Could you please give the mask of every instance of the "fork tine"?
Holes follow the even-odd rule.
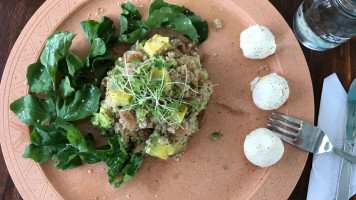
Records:
[[[297,136],[298,134],[296,133],[283,128],[270,123],[265,124],[270,127],[280,131],[289,135],[293,136]]]
[[[294,130],[298,131],[301,129],[299,128],[294,126],[283,121],[273,118],[269,118],[269,120],[277,123],[290,128]]]
[[[272,130],[271,131],[275,134],[282,140],[292,145],[296,145],[294,143],[295,139],[292,139],[288,137],[276,132]]]
[[[286,120],[297,124],[301,124],[302,122],[302,121],[296,118],[281,114],[277,113],[271,113],[274,115],[278,117]]]

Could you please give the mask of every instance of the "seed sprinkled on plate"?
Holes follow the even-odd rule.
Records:
[[[216,29],[218,29],[222,28],[222,21],[219,19],[215,19],[214,18],[213,23]]]
[[[180,160],[178,156],[176,156],[172,159],[177,162]]]

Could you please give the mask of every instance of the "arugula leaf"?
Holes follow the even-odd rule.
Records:
[[[10,108],[18,117],[22,122],[30,126],[34,125],[37,126],[41,125],[46,122],[50,119],[55,115],[55,108],[54,103],[52,99],[43,100],[31,95],[27,95],[20,98],[16,100],[12,103],[10,104]]]
[[[95,154],[95,144],[93,136],[91,134],[87,134],[84,138],[85,140],[85,144],[82,139],[80,139],[80,143],[84,144],[81,146],[86,146],[86,149],[82,150],[79,149],[80,145],[77,147],[73,146],[72,143],[67,142],[66,146],[56,153],[53,157],[58,159],[58,161],[53,165],[56,167],[61,170],[71,169],[76,167],[82,165],[83,161],[85,163],[93,164],[99,162],[100,160]],[[73,136],[70,136],[68,131],[67,139],[71,138]],[[70,129],[72,129],[71,126]]]
[[[68,72],[72,77],[76,77],[80,70],[81,69],[84,67],[84,62],[77,56],[71,53],[67,55],[66,60],[68,68]]]
[[[188,17],[192,23],[192,24],[195,28],[198,35],[197,41],[199,45],[200,44],[206,40],[208,36],[209,32],[208,26],[207,22],[202,20],[200,16],[196,16],[193,12],[183,6],[174,5],[172,4],[166,3],[162,0],[155,0],[151,5],[149,11],[149,15],[150,15],[155,11],[160,9],[163,7],[168,7],[181,13],[182,13]],[[188,37],[193,40],[193,39],[186,35]]]
[[[41,60],[42,65],[44,65],[53,81],[53,85],[55,82],[55,78],[58,66],[58,62],[66,56],[66,54],[72,43],[72,41],[75,36],[75,34],[70,32],[64,31],[56,31],[49,37],[48,37],[46,45],[40,57],[40,62]]]
[[[45,162],[52,158],[53,154],[56,150],[53,146],[37,146],[33,144],[30,144],[25,150],[24,154],[22,155],[24,159],[25,158],[30,158],[36,162],[40,163],[44,163]]]
[[[175,31],[182,35],[186,36],[192,40],[197,42],[198,40],[198,36],[197,32],[190,19],[186,16],[178,11],[168,7],[163,7],[158,10],[155,11],[151,14],[145,24],[151,28],[167,28]]]
[[[108,43],[110,39],[115,32],[115,27],[112,20],[104,15],[102,15],[99,21],[99,26],[97,30],[97,34],[99,38],[103,39],[105,43]]]
[[[62,129],[58,129],[54,123],[47,126],[43,126],[35,127],[30,135],[30,139],[32,143],[26,149],[23,155],[24,158],[30,158],[37,162],[42,163],[47,161],[52,158],[54,154],[55,154],[60,150],[66,147],[66,132]]]
[[[97,38],[93,40],[91,48],[89,53],[85,61],[86,66],[88,66],[89,68],[92,59],[98,56],[101,56],[105,54],[106,52],[107,51],[105,42],[101,39],[99,38]]]
[[[119,42],[134,43],[138,40],[139,40],[145,37],[149,31],[149,28],[145,26],[144,22],[141,21],[141,15],[134,5],[129,2],[128,2],[121,5],[122,11],[122,12],[120,16],[120,35],[118,39]]]
[[[82,119],[91,115],[98,110],[99,105],[99,101],[101,94],[99,88],[89,84],[85,84],[80,90],[76,91],[74,97],[69,99],[67,99],[62,103],[57,98],[57,115],[63,119],[69,121],[73,121],[77,120]]]
[[[141,21],[141,16],[137,9],[129,2],[121,5],[122,13],[120,16],[120,34],[117,40],[120,42],[134,43],[138,40],[143,39],[152,28],[167,28],[175,31],[191,39],[199,44],[203,42],[207,39],[209,31],[207,22],[202,20],[201,17],[197,16],[192,12],[183,6],[179,6],[167,3],[162,0],[155,0],[151,5],[149,11],[149,16],[147,21]]]
[[[49,159],[53,159],[57,158],[57,162],[53,165],[57,167],[57,168],[61,170],[66,169],[71,169],[75,167],[80,166],[83,162],[93,164],[101,160],[95,155],[95,151],[96,152],[94,139],[92,135],[88,133],[84,138],[81,134],[78,129],[73,126],[62,119],[57,119],[55,123],[51,123],[47,126],[43,126],[35,127],[30,136],[31,144],[27,147],[23,156],[25,158],[30,158],[37,162],[42,163],[48,161]]]
[[[48,126],[43,126],[35,127],[30,135],[30,141],[34,144],[38,146],[46,146],[51,145],[62,144],[67,142],[65,129],[64,131],[63,129],[57,127],[55,123],[51,122]]]
[[[93,135],[89,133],[88,134],[84,136],[85,142],[86,140],[87,152],[89,153],[81,152],[79,154],[80,158],[84,161],[83,162],[90,164],[93,164],[101,161],[96,155],[96,153],[97,149],[95,145],[95,141]],[[107,145],[103,146],[97,148],[100,149],[107,147]]]
[[[59,160],[55,163],[52,165],[58,168],[60,170],[67,170],[75,168],[81,165],[82,165],[82,161],[79,156],[73,156],[76,154],[72,155],[71,156],[68,162],[62,161],[64,160]]]
[[[68,65],[66,61],[66,59],[62,58],[64,59],[59,60],[58,64],[57,73],[59,73],[58,72],[62,73],[60,75],[65,75],[69,75],[68,69]],[[61,76],[58,76],[58,74],[56,76],[56,78],[61,78]],[[56,80],[56,85],[58,82],[58,80]]]
[[[51,78],[48,72],[44,66],[40,63],[33,63],[28,67],[26,76],[27,78],[27,82],[30,88],[31,92],[38,93],[44,93],[49,94],[53,92],[53,83]]]
[[[129,161],[121,171],[121,174],[123,177],[120,181],[115,183],[115,187],[117,188],[128,181],[132,178],[133,178],[136,173],[139,169],[142,163],[142,155],[138,155],[131,153],[128,155],[130,156],[130,160]]]
[[[89,20],[87,21],[82,21],[80,24],[82,30],[89,42],[91,44],[93,39],[98,37],[97,32],[98,26],[100,26],[98,22],[94,20]]]
[[[120,16],[120,35],[122,34],[131,32],[135,30],[140,27],[141,14],[139,12],[133,4],[129,2],[128,2],[121,5],[122,10],[122,14]]]
[[[209,31],[207,22],[202,20],[200,16],[197,16],[192,12],[188,9],[183,6],[180,6],[167,3],[162,0],[155,0],[151,5],[149,9],[149,15],[153,14],[153,12],[160,9],[164,7],[168,7],[185,15],[190,19],[198,34],[198,42],[199,44],[206,40],[208,36]]]
[[[70,81],[68,77],[69,76],[65,76],[64,80],[63,78],[60,84],[59,88],[62,93],[64,97],[68,97],[69,96],[75,91],[74,88],[71,87]]]
[[[99,22],[92,20],[84,21],[80,23],[81,28],[83,31],[90,44],[92,44],[94,39],[99,38],[104,41],[106,45],[109,41],[111,37],[115,32],[115,28],[111,19],[106,17],[104,14],[100,19]]]
[[[115,182],[117,176],[120,171],[124,166],[124,164],[129,157],[128,153],[127,153],[122,144],[120,135],[115,135],[115,136],[108,138],[108,144],[110,145],[110,149],[106,150],[97,150],[96,155],[107,165],[109,169],[108,171],[109,181],[111,184]]]
[[[194,16],[196,15],[192,12],[188,10],[185,13],[185,14],[191,21],[197,32],[198,36],[198,44],[200,44],[206,40],[208,38],[209,30],[207,21],[203,21],[200,16]]]
[[[81,22],[81,27],[83,31],[91,45],[91,48],[89,53],[85,60],[85,66],[90,67],[85,70],[90,73],[94,72],[96,78],[94,81],[87,77],[83,77],[77,82],[82,83],[89,83],[97,85],[99,83],[98,79],[101,79],[104,75],[108,68],[112,66],[114,62],[111,59],[112,55],[108,48],[109,44],[108,43],[115,31],[112,20],[108,18],[103,15],[98,22],[91,20]]]
[[[214,141],[215,139],[215,141],[219,139],[220,135],[221,135],[220,132],[215,132],[211,134],[210,136]]]
[[[114,61],[110,59],[106,59],[105,57],[98,57],[94,59],[92,63],[92,67],[95,74],[96,79],[100,80],[102,79],[109,68],[114,65],[115,62]],[[111,54],[110,51],[109,53]]]
[[[127,153],[122,144],[120,135],[116,135],[107,139],[111,149],[103,150],[97,150],[96,155],[104,162],[105,162],[109,169],[108,174],[109,178],[109,182],[112,184],[115,182],[115,187],[119,187],[126,182],[132,178],[139,169],[142,163],[142,156],[144,155],[139,154]],[[115,181],[120,172],[123,177],[120,181],[116,182]]]
[[[84,163],[93,164],[101,161],[95,154],[96,150],[95,148],[95,144],[93,136],[91,134],[87,134],[84,138],[85,139],[85,143],[82,139],[80,139],[80,143],[85,144],[86,149],[82,150],[71,145],[68,145],[54,156],[58,158],[58,161],[53,165],[57,167],[57,168],[61,170],[66,169],[71,169],[75,167],[80,166],[84,161]],[[72,136],[67,135],[68,139],[72,137]]]
[[[91,49],[88,57],[90,58],[94,58],[94,57],[103,55],[106,52],[107,48],[106,50],[106,45],[104,41],[103,40],[99,38],[95,38],[92,43]]]
[[[150,29],[149,29],[145,27],[142,27],[128,34],[123,34],[118,37],[118,41],[121,42],[130,43],[134,43],[139,40],[140,40],[146,36]]]
[[[78,129],[73,125],[62,119],[58,118],[57,117],[56,122],[57,126],[67,131],[67,138],[69,142],[70,142],[72,146],[77,148],[82,152],[87,152],[88,150],[87,145],[86,147],[86,142],[84,138]]]
[[[184,6],[181,7],[177,5],[167,3],[162,0],[155,0],[150,6],[149,11],[149,15],[150,15],[155,11],[161,9],[163,7],[168,7],[174,9],[172,10],[176,10],[180,12],[183,12],[187,10]]]

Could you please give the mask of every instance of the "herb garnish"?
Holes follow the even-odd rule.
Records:
[[[215,132],[211,134],[210,136],[213,140],[217,141],[215,140],[218,140],[221,135],[220,132]]]
[[[129,104],[125,108],[129,110],[131,109],[135,110],[138,118],[139,119],[143,120],[146,114],[150,113],[157,118],[166,122],[179,125],[180,123],[176,118],[172,117],[172,113],[176,113],[179,111],[182,104],[195,106],[188,102],[183,100],[184,93],[188,90],[195,92],[187,83],[187,76],[184,82],[171,82],[167,83],[165,80],[169,73],[165,66],[167,63],[162,56],[156,57],[154,56],[141,63],[131,62],[131,65],[136,64],[135,68],[130,68],[131,73],[123,73],[117,68],[116,68],[109,72],[109,75],[112,81],[111,90],[119,90],[125,94],[131,95],[133,97]],[[171,87],[172,84],[180,84],[184,86],[179,96],[175,97],[169,94],[171,90],[166,91],[165,87]],[[115,62],[118,67],[127,68],[128,63],[124,60],[123,62],[117,61]],[[162,76],[153,78],[154,69],[161,70],[163,71]]]

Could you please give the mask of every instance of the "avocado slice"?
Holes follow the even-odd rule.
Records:
[[[182,153],[186,150],[188,142],[188,137],[186,137],[183,139],[183,143],[182,141],[177,141],[171,144],[173,151],[168,153],[170,154],[168,155],[173,155],[177,154]]]
[[[169,41],[169,37],[166,37],[156,34],[146,42],[144,46],[144,51],[151,57],[153,56],[160,51],[168,50],[173,48],[170,43]]]
[[[103,129],[107,129],[112,127],[114,123],[114,119],[111,114],[107,109],[107,107],[106,105],[102,105],[100,108],[100,110],[98,113],[94,113],[92,118],[91,121],[93,125]]]
[[[109,90],[108,93],[108,95],[113,106],[124,106],[128,105],[131,99],[132,99],[132,95],[126,94],[124,93],[120,90]]]
[[[167,159],[168,157],[169,156],[184,152],[186,149],[188,141],[188,138],[184,138],[184,141],[178,141],[171,143],[170,144],[168,140],[165,136],[161,136],[157,133],[153,133],[147,141],[146,140],[145,152],[150,155],[156,157],[163,159]]]
[[[162,136],[161,136],[157,133],[153,133],[147,141],[146,140],[145,152],[150,155],[156,157],[163,159],[167,159],[170,153],[174,152],[174,150],[173,148],[166,137]]]
[[[182,123],[183,120],[186,113],[187,113],[188,107],[186,105],[182,104],[180,104],[178,112],[176,112],[172,113],[171,118],[173,121],[179,124]]]

